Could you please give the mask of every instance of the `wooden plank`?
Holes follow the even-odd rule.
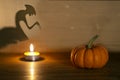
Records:
[[[110,53],[110,59],[108,63],[104,68],[98,69],[80,69],[76,68],[71,64],[70,57],[70,52],[65,52],[67,53],[61,52],[57,52],[55,53],[45,53],[40,56],[44,58],[44,59],[40,61],[33,62],[29,62],[23,61],[20,59],[24,57],[21,55],[0,55],[0,61],[1,59],[0,66],[0,80],[10,80],[8,79],[17,80],[119,80],[120,78],[120,71],[119,66],[120,68],[119,58],[120,54],[114,54]]]

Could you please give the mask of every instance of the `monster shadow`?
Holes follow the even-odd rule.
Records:
[[[20,25],[20,21],[22,21],[27,25],[25,26],[29,29],[31,29],[36,25],[38,25],[40,28],[40,24],[36,21],[32,26],[29,26],[26,19],[26,15],[28,14],[29,16],[36,15],[36,12],[34,8],[30,5],[25,5],[26,9],[27,10],[21,10],[16,13],[15,19],[16,27],[15,28],[11,27],[7,27],[0,30],[0,48],[2,48],[8,45],[9,44],[13,43],[17,43],[19,41],[27,40],[28,38],[23,31],[21,27],[23,27]]]

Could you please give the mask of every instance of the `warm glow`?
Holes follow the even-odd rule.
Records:
[[[34,48],[33,44],[30,44],[29,48],[30,50],[30,52],[25,52],[24,55],[27,56],[37,56],[41,54],[38,52],[34,52]]]
[[[37,56],[41,54],[38,52],[25,52],[24,55],[29,56]]]
[[[34,76],[35,71],[34,70],[34,63],[31,63],[30,66],[30,76],[31,80],[34,80],[35,77]]]
[[[34,48],[33,44],[30,44],[30,52],[34,52]]]

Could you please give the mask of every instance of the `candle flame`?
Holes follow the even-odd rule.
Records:
[[[30,52],[34,52],[34,48],[33,44],[30,44]]]
[[[34,48],[33,44],[29,44],[31,45],[29,47],[30,51],[24,53],[25,56],[33,56],[33,61],[35,59],[34,56],[36,56],[40,55],[40,53],[35,51],[34,53]]]

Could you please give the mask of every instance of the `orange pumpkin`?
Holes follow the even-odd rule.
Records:
[[[102,68],[104,66],[106,66],[104,65],[108,62],[109,56],[108,51],[107,50],[104,46],[96,44],[97,45],[93,45],[94,40],[96,40],[98,36],[97,34],[96,36],[95,36],[89,41],[88,45],[84,45],[79,47],[74,47],[76,48],[72,49],[71,54],[71,60],[74,66],[81,68]]]

